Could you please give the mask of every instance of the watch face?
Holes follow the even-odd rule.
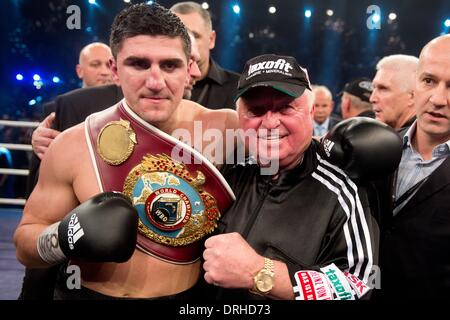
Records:
[[[257,276],[256,282],[255,284],[257,289],[261,292],[266,293],[264,292],[269,292],[273,287],[273,279],[271,274],[265,270],[262,270]]]

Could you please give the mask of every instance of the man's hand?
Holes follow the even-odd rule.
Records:
[[[203,254],[204,262],[203,267],[205,271],[204,277],[207,283],[217,285],[226,288],[241,288],[252,289],[254,282],[253,278],[260,269],[264,267],[264,258],[256,253],[252,247],[244,240],[240,234],[236,233],[228,233],[210,237],[205,243],[205,250]]]
[[[55,114],[53,111],[50,115],[45,118],[33,132],[31,141],[33,150],[41,161],[48,148],[50,144],[56,137],[60,132],[51,128],[53,122],[55,118]]]

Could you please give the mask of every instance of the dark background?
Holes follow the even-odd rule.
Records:
[[[448,33],[449,29],[444,27],[444,20],[450,17],[450,1],[440,0],[419,0],[378,1],[338,0],[330,1],[262,0],[209,1],[217,37],[216,47],[213,52],[214,58],[224,67],[240,72],[246,60],[256,55],[270,52],[295,56],[300,63],[308,69],[312,83],[328,85],[336,95],[346,82],[357,76],[373,77],[376,63],[382,56],[398,53],[419,55],[421,47],[432,38],[444,32]],[[2,0],[0,6],[1,57],[0,115],[16,119],[38,117],[41,103],[51,99],[56,95],[81,86],[74,71],[80,49],[89,42],[96,41],[108,42],[109,29],[115,14],[128,5],[121,0],[98,0],[96,5],[89,4],[87,0]],[[81,30],[70,30],[66,27],[67,7],[74,4],[81,8]],[[369,30],[365,24],[370,15],[366,12],[368,5],[377,4],[381,10],[381,30]],[[42,77],[42,85],[39,90],[34,86],[32,76],[36,73]],[[232,5],[237,3],[241,6],[240,15],[233,14]],[[393,22],[389,22],[387,16],[392,10],[399,17]],[[312,17],[308,20],[304,16],[305,7],[312,10]],[[278,7],[275,15],[268,14],[269,5]],[[177,2],[162,0],[158,2],[168,7]],[[54,84],[51,79],[56,75],[61,79],[61,83]],[[17,72],[25,76],[23,81],[16,81]],[[335,11],[331,18],[325,13],[328,8]],[[31,99],[37,101],[35,105],[28,105]],[[131,0],[131,4],[144,1]]]

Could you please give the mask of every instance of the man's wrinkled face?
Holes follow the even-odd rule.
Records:
[[[377,120],[385,123],[394,128],[398,127],[398,122],[404,113],[408,111],[408,104],[411,97],[411,93],[404,90],[396,77],[396,71],[389,69],[382,69],[384,68],[378,70],[374,79],[373,80],[373,91],[370,98]]]
[[[312,112],[310,111],[308,98],[305,94],[295,99],[279,91],[269,87],[258,87],[251,90],[238,100],[238,114],[241,127],[244,131],[253,129],[256,133],[256,142],[257,150],[249,150],[254,154],[256,153],[258,158],[265,162],[277,155],[280,169],[289,169],[296,165],[304,152],[311,143],[313,128],[312,123]]]

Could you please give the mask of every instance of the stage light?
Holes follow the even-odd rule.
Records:
[[[209,4],[207,2],[203,2],[201,6],[202,6],[203,9],[208,10],[209,8]]]
[[[276,13],[276,9],[277,11],[276,7],[272,6],[270,6],[268,10],[270,14],[271,13],[272,14]]]
[[[36,99],[36,102],[41,102],[42,101],[42,97],[40,96],[39,95]]]
[[[41,80],[41,78],[38,74],[34,74],[33,76],[33,80],[37,81]]]
[[[132,1],[130,0],[123,0],[124,3],[130,3]]]
[[[55,83],[59,83],[60,82],[60,78],[56,76],[55,75],[52,79],[53,82]]]
[[[36,100],[35,99],[31,99],[28,103],[29,106],[32,106],[36,104]]]
[[[234,5],[233,6],[233,11],[235,14],[239,14],[240,12],[240,6],[236,4]]]
[[[86,28],[87,33],[88,32],[92,32],[92,26],[91,28],[90,26]]]
[[[391,12],[388,17],[389,19],[393,21],[393,19],[394,21],[397,17],[396,13]]]
[[[309,10],[305,10],[304,14],[306,18],[310,18],[312,14],[312,11],[308,9]]]
[[[334,15],[334,11],[330,9],[329,8],[326,12],[327,15],[329,16],[333,16]]]
[[[24,79],[23,75],[19,73],[20,74],[16,74],[16,80],[21,81]]]
[[[96,0],[89,0],[88,2],[91,4],[96,4]]]
[[[154,1],[147,1],[147,5],[153,5]]]
[[[444,26],[448,28],[449,26],[450,28],[450,19],[446,19],[444,23]]]

